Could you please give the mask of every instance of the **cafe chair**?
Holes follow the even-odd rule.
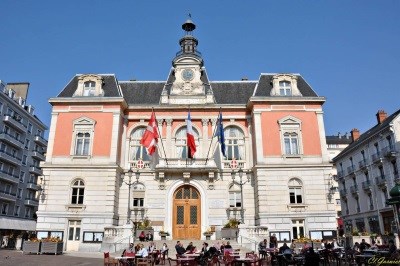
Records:
[[[176,266],[180,265],[179,266],[181,265],[178,259],[173,259],[169,257],[168,256],[168,261],[170,266]]]
[[[104,252],[104,266],[118,266],[119,264],[118,260],[115,259],[110,257],[110,253],[108,252]]]

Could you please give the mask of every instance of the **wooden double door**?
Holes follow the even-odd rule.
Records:
[[[188,185],[183,185],[176,190],[173,196],[173,239],[201,239],[201,199],[199,191],[195,187]]]

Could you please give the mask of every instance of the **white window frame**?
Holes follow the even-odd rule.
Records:
[[[292,222],[292,231],[293,239],[295,238],[295,234],[293,229],[296,228],[297,234],[297,236],[300,236],[300,228],[304,229],[303,230],[303,235],[300,237],[304,237],[306,235],[305,220],[303,219],[293,219]]]
[[[78,77],[78,84],[77,89],[74,94],[73,97],[88,97],[103,96],[104,94],[104,90],[102,89],[103,83],[103,77],[99,75],[90,74],[88,75],[82,75]],[[87,82],[94,82],[95,86],[95,87],[89,86],[91,87],[85,87],[85,84],[90,84]],[[90,88],[88,89],[85,88]]]
[[[95,96],[96,92],[96,82],[94,81],[85,81],[83,87],[84,85],[83,92],[83,96],[90,97],[91,97]]]
[[[151,157],[147,154],[146,148],[143,145],[139,144],[146,129],[146,127],[138,127],[133,131],[132,132],[130,138],[130,142],[129,147],[130,147],[129,151],[129,155],[130,163],[138,161],[140,159],[144,161],[151,161]],[[140,156],[136,157],[136,155],[138,152]]]
[[[70,204],[73,205],[82,205],[84,204],[85,196],[85,182],[81,179],[75,179],[72,184],[71,187],[71,191],[70,196],[71,196],[70,200]],[[80,202],[80,198],[82,198],[81,203]]]
[[[242,208],[243,204],[243,200],[241,196],[241,192],[240,187],[237,183],[231,183],[230,187],[229,188],[229,207],[232,208]]]
[[[19,216],[20,212],[20,206],[18,205],[16,205],[14,209],[14,216]]]
[[[9,205],[8,203],[4,202],[2,204],[1,210],[1,214],[4,215],[8,215]]]
[[[245,149],[245,136],[243,132],[239,127],[235,126],[228,126],[224,129],[225,145],[225,153],[227,157],[226,158],[227,160],[231,160],[234,158],[237,160],[243,160],[243,162],[246,158]]]
[[[302,96],[302,95],[297,85],[298,77],[297,75],[287,74],[277,74],[272,77],[272,88],[270,94],[270,96]],[[281,92],[281,85],[280,87],[281,82],[285,82],[290,83],[290,94],[291,95],[287,94],[282,95]]]
[[[297,178],[293,178],[288,181],[289,198],[289,204],[293,205],[297,204],[301,204],[301,205],[305,204],[305,200],[304,196],[305,194],[303,189],[303,185],[301,181]],[[292,193],[294,193],[294,197],[295,201],[293,204],[291,201]],[[301,198],[301,202],[298,202],[298,196],[302,197]]]
[[[186,126],[184,126],[179,128],[176,132],[175,136],[175,140],[176,158],[184,159],[188,159],[189,158],[188,154],[187,139],[187,130]],[[192,126],[192,130],[193,130],[196,148],[196,154],[200,154],[199,148],[200,150],[199,139],[199,134],[197,130],[194,126]]]
[[[92,154],[93,145],[94,137],[94,130],[96,122],[96,121],[90,118],[86,117],[82,117],[78,119],[76,119],[73,123],[73,137],[70,154],[74,157],[90,157]],[[88,140],[88,144],[87,152],[88,154],[77,153],[77,149],[78,141],[80,140]],[[80,137],[81,133],[84,137],[82,138]],[[85,134],[89,134],[87,139]],[[82,145],[82,150],[85,146],[86,145]]]
[[[286,80],[282,80],[284,81],[279,81],[279,95],[282,96],[291,96],[292,94],[292,89],[291,82]]]
[[[31,214],[32,210],[30,207],[25,207],[25,212],[24,217],[27,218],[31,218]]]
[[[140,208],[144,207],[145,195],[145,187],[144,185],[140,183],[137,183],[133,185],[132,196],[132,206],[135,208]]]
[[[279,126],[281,141],[281,146],[282,156],[285,157],[302,157],[303,155],[302,132],[302,121],[299,119],[295,117],[291,116],[287,116],[280,119],[278,121]],[[291,140],[296,139],[297,139],[297,153],[293,153],[293,151],[291,148],[290,152],[292,153],[288,154],[286,151],[286,140],[289,135],[289,141],[290,139],[289,145],[293,145],[292,144]]]

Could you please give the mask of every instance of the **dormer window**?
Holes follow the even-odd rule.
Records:
[[[83,97],[84,96],[94,96],[95,94],[95,87],[96,83],[92,81],[88,81],[84,83]]]
[[[280,81],[279,83],[279,87],[280,95],[283,96],[291,96],[292,94],[291,83],[288,81]]]

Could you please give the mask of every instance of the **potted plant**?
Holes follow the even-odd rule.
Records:
[[[163,230],[165,229],[163,229],[159,231],[159,235],[161,236],[161,240],[166,240],[166,237],[170,235],[169,232],[165,231]]]
[[[240,223],[240,221],[235,218],[232,218],[228,220],[228,221],[221,230],[221,237],[227,239],[236,239],[238,234],[238,227]]]
[[[50,238],[42,239],[41,249],[41,253],[53,253],[56,255],[63,252],[63,244],[62,240],[58,237],[48,237]]]
[[[27,241],[24,241],[22,249],[24,254],[27,253],[34,253],[39,254],[41,242],[36,238],[33,238]]]
[[[206,240],[210,240],[210,239],[214,232],[210,229],[212,228],[208,228],[203,234],[206,238]]]

